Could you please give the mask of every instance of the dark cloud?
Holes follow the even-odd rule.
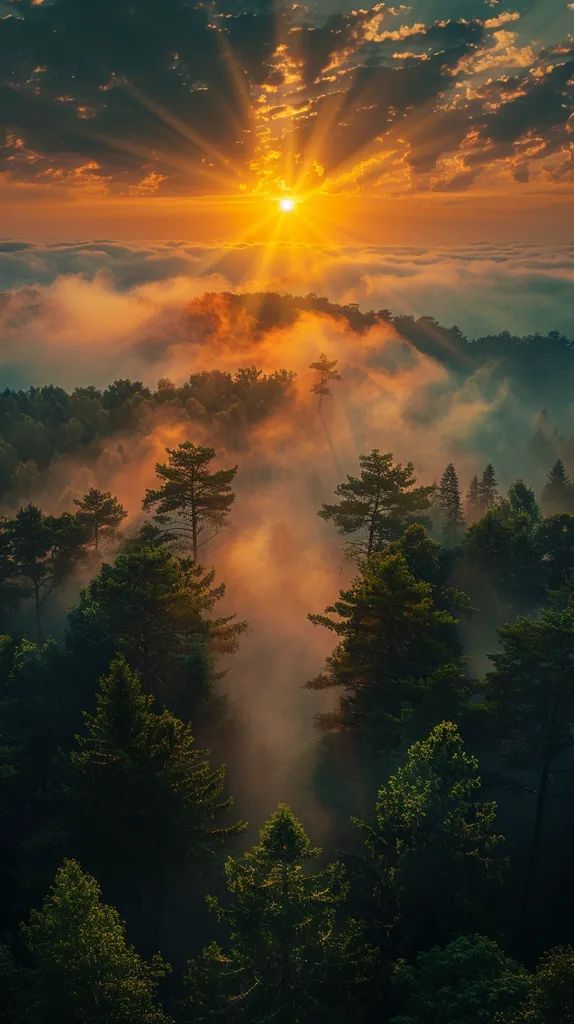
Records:
[[[404,178],[394,189],[466,187],[497,162],[509,162],[508,177],[518,183],[532,178],[527,165],[563,151],[564,159],[541,169],[547,180],[566,180],[570,168],[567,125],[572,109],[573,52],[553,34],[535,49],[528,31],[543,4],[549,33],[558,31],[569,14],[561,0],[522,2],[518,11],[502,2],[468,0],[462,17],[459,2],[419,0],[408,7],[380,4],[350,9],[347,4],[285,5],[257,2],[200,3],[183,0],[99,0],[98,4],[69,0],[13,0],[0,6],[0,106],[4,140],[0,150],[0,174],[37,188],[53,186],[94,194],[114,192],[143,194],[223,191],[276,186],[285,176],[284,152],[305,152],[324,122],[329,143],[313,153],[315,183],[335,185],[339,169],[391,147],[403,148]],[[355,187],[390,186],[387,181],[355,174]],[[533,133],[542,145],[526,155],[523,151]]]

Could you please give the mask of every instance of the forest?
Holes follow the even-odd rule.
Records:
[[[380,1022],[392,1024],[567,1024],[574,1019],[574,527],[573,442],[567,432],[574,343],[559,335],[466,339],[457,328],[320,300],[227,296],[226,317],[249,315],[254,357],[265,352],[264,366],[192,368],[184,383],[119,379],[103,388],[85,383],[70,391],[53,384],[0,392],[0,892],[0,1020],[47,1024],[142,1024]],[[335,331],[332,347],[311,357],[294,350],[295,370],[269,367],[268,336],[291,331],[308,315]],[[185,331],[213,342],[221,336],[221,309],[208,297],[187,309]],[[541,354],[553,367],[540,381]]]

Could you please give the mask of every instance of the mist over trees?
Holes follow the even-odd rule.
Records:
[[[183,387],[162,379],[156,391],[123,379],[104,390],[43,388],[0,394],[0,475],[7,501],[0,522],[0,979],[4,1021],[184,1024],[221,1020],[249,1024],[310,1024],[354,1020],[361,1024],[567,1024],[574,1008],[573,866],[574,522],[570,462],[543,414],[528,440],[544,473],[510,477],[491,455],[459,459],[455,449],[431,475],[373,437],[341,470],[334,450],[328,476],[317,454],[316,475],[290,463],[280,493],[294,515],[295,481],[304,475],[317,514],[311,517],[332,593],[301,617],[307,634],[327,641],[313,674],[299,671],[291,696],[315,726],[302,742],[291,732],[291,777],[272,775],[279,722],[269,722],[268,754],[247,735],[233,681],[250,630],[248,588],[228,587],[233,559],[244,559],[250,584],[269,608],[270,644],[281,646],[288,587],[299,574],[312,598],[314,565],[304,544],[277,532],[266,545],[235,530],[247,504],[266,500],[260,479],[278,479],[284,466],[246,464],[250,431],[263,452],[275,410],[292,411],[295,376],[284,370],[267,375],[254,368],[194,374]],[[179,431],[128,504],[105,485],[70,488],[58,513],[34,498],[38,478],[64,450],[89,460],[102,438],[114,436],[128,447],[162,407],[176,409]],[[461,374],[465,359],[477,366],[487,351],[511,363],[523,349],[538,361],[539,339],[464,339],[456,329],[439,329],[444,361]],[[312,364],[318,377],[306,399],[319,431],[341,410],[347,378],[328,354]],[[323,312],[346,320],[359,333],[385,321],[400,329],[421,352],[435,354],[438,324],[332,306]],[[276,301],[271,297],[256,310],[261,326],[321,308],[322,299]],[[274,801],[246,814],[247,742],[256,767],[250,788],[278,779]],[[295,641],[276,661],[248,662],[257,701],[256,675],[273,688],[273,667],[289,654],[297,666],[303,650]],[[288,554],[295,566],[276,591],[265,591],[266,558],[279,564]],[[571,359],[571,344],[554,337],[558,363]]]

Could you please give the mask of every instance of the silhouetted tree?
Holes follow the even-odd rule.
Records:
[[[169,1020],[156,999],[155,992],[158,982],[169,969],[158,954],[147,964],[126,941],[125,929],[115,909],[103,903],[97,881],[84,873],[76,861],[65,860],[41,909],[32,911],[29,922],[21,927],[32,965],[22,971],[21,988],[22,1015],[17,1018],[41,1024],[108,1024],[168,1024]]]
[[[137,897],[145,894],[157,913],[161,906],[163,887],[170,870],[201,858],[238,831],[242,826],[221,821],[233,802],[224,796],[224,768],[212,768],[207,751],[196,748],[192,730],[168,711],[154,712],[152,697],[142,691],[140,680],[121,656],[113,660],[109,673],[100,680],[95,714],[85,714],[86,734],[78,737],[78,749],[71,754],[73,828],[85,861],[108,878],[114,878],[125,887],[134,881]]]
[[[79,523],[86,529],[97,553],[101,540],[113,535],[122,521],[126,518],[127,512],[115,497],[109,492],[104,492],[92,487],[81,500],[74,499],[74,503],[78,509],[76,516]]]
[[[318,407],[320,412],[323,398],[332,396],[329,386],[329,382],[336,381],[341,379],[341,375],[335,370],[338,360],[329,360],[325,354],[321,353],[318,360],[310,364],[310,369],[316,370],[319,376],[318,380],[313,384],[311,389],[312,393],[318,396]]]
[[[214,572],[205,572],[191,559],[178,557],[163,544],[144,534],[140,541],[130,544],[116,558],[113,564],[104,563],[98,575],[81,595],[78,607],[71,612],[68,643],[76,658],[85,660],[96,678],[104,671],[115,652],[124,652],[131,665],[141,674],[144,687],[185,717],[213,698],[212,687],[217,676],[211,663],[215,655],[236,650],[239,636],[247,627],[232,616],[210,618],[211,612],[224,593],[224,585],[213,586]]]
[[[34,599],[37,639],[42,643],[42,605],[47,597],[57,585],[64,581],[71,572],[84,551],[84,537],[82,529],[74,516],[66,513],[60,516],[44,516],[38,507],[29,505],[20,509],[15,518],[9,521],[7,529],[15,570],[15,577],[31,586]]]
[[[456,677],[461,702],[467,695],[468,681],[464,681],[458,640],[453,629],[457,621],[452,612],[435,604],[432,584],[414,577],[403,552],[393,551],[385,555],[375,555],[359,564],[359,572],[350,589],[341,592],[338,600],[326,610],[331,615],[309,614],[310,621],[334,632],[341,639],[320,675],[306,684],[309,689],[341,688],[343,692],[338,709],[317,716],[324,729],[352,731],[379,747],[398,743],[412,710],[430,697],[435,682],[444,693],[445,671],[450,679],[448,690]],[[443,709],[443,713],[454,709],[452,705]]]
[[[482,511],[480,497],[480,489],[478,477],[476,473],[471,480],[466,498],[465,507],[465,512],[467,521],[472,524],[481,516]]]
[[[348,893],[341,866],[335,863],[311,872],[304,867],[321,852],[311,844],[302,826],[287,806],[281,804],[260,832],[259,842],[241,857],[228,859],[225,871],[229,900],[223,905],[213,898],[208,903],[229,931],[229,944],[224,948],[215,942],[204,950],[203,956],[190,964],[188,983],[190,990],[190,1021],[205,1022],[219,1017],[228,1022],[243,1021],[261,1024],[272,1020],[280,1024],[311,1024],[337,1021],[360,1015],[362,1006],[373,999],[375,955],[364,939],[359,922],[341,919],[341,910]]]
[[[480,507],[484,511],[493,507],[496,503],[498,495],[498,490],[496,477],[494,469],[490,462],[484,470],[478,486],[478,495]]]
[[[446,544],[455,544],[460,540],[464,527],[464,522],[458,477],[453,463],[449,463],[441,478],[437,494],[437,504],[440,516],[443,535]]]
[[[545,609],[536,621],[521,618],[499,630],[500,651],[490,656],[495,668],[487,675],[487,696],[496,710],[495,732],[499,747],[511,766],[521,766],[536,773],[533,822],[525,875],[522,906],[525,913],[528,908],[536,881],[546,806],[551,793],[549,785],[558,756],[573,743],[571,723],[574,712],[574,676],[571,669],[574,659],[574,598],[565,607]]]
[[[503,838],[495,832],[496,804],[477,801],[480,782],[478,760],[465,752],[457,727],[452,722],[443,722],[432,730],[428,738],[409,747],[405,762],[379,790],[374,820],[371,824],[359,823],[365,837],[367,856],[375,877],[373,896],[380,925],[384,931],[394,933],[399,947],[413,951],[434,941],[444,941],[482,917],[489,896],[500,875],[499,846]]]
[[[544,514],[548,516],[563,513],[572,513],[574,509],[574,488],[567,474],[562,460],[558,459],[550,471],[541,496],[541,503]]]
[[[395,464],[391,453],[381,454],[378,449],[374,449],[367,455],[360,456],[360,477],[347,476],[347,481],[337,486],[335,493],[341,500],[335,504],[324,504],[318,514],[325,520],[333,520],[339,532],[345,535],[360,533],[362,539],[351,543],[368,557],[387,542],[397,537],[407,523],[429,509],[434,486],[415,486],[416,480],[412,463]]]

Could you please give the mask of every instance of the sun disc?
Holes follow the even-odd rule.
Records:
[[[290,197],[282,197],[279,201],[279,207],[281,211],[285,213],[293,211],[295,205],[294,200]]]

